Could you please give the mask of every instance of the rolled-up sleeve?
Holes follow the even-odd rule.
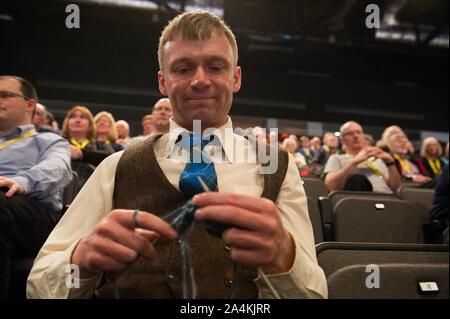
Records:
[[[26,170],[21,171],[11,178],[20,184],[24,188],[25,194],[38,199],[48,197],[62,191],[63,188],[68,185],[72,178],[70,152],[68,148],[68,142],[64,139],[55,134],[49,133],[45,133],[47,136],[41,138],[39,143],[40,151],[38,164],[35,165]]]
[[[307,198],[297,169],[292,159],[290,157],[287,173],[278,197],[276,204],[281,216],[284,226],[290,233],[294,239],[296,256],[292,267],[287,273],[258,276],[255,280],[259,293],[259,298],[275,298],[270,286],[274,288],[281,298],[328,298],[328,293],[326,279],[325,275],[322,269],[318,264],[315,249],[313,231],[307,208]],[[269,286],[266,281],[271,281]]]
[[[101,275],[75,282],[70,280],[77,274],[72,272],[78,266],[70,264],[72,253],[80,239],[89,234],[100,221],[105,216],[111,211],[115,177],[114,174],[117,164],[122,152],[118,152],[104,160],[98,167],[76,197],[65,214],[56,226],[41,249],[35,261],[27,282],[27,298],[90,298],[101,279]]]

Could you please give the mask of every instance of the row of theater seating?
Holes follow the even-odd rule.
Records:
[[[398,193],[389,195],[363,192],[334,192],[329,194],[322,180],[316,178],[304,177],[303,182],[308,201],[308,209],[314,232],[318,262],[326,274],[329,294],[329,298],[334,299],[356,298],[363,299],[404,299],[428,298],[449,299],[449,245],[425,244],[426,240],[422,226],[428,222],[428,215],[433,202],[434,190],[416,188],[416,184],[408,184],[403,186]]]
[[[449,256],[448,245],[425,245],[421,226],[426,223],[433,199],[433,190],[419,189],[412,187],[403,187],[397,195],[349,192],[337,192],[329,194],[322,180],[315,178],[304,177],[303,181],[308,200],[308,209],[313,228],[318,262],[326,274],[329,293],[329,298],[444,298],[448,299]],[[34,260],[14,260],[11,282],[10,298],[25,298],[26,277]],[[74,182],[68,185],[64,191],[63,200],[65,205],[70,204],[76,194],[74,186],[78,177],[74,173]],[[421,285],[433,287],[431,291],[421,291]]]
[[[434,196],[434,190],[409,187],[404,187],[396,194],[384,194],[365,192],[351,192],[343,191],[333,192],[329,194],[322,180],[310,178],[303,178],[304,186],[308,201],[308,209],[314,232],[316,244],[326,241],[370,242],[389,243],[411,243],[424,244],[425,240],[422,226],[427,223]]]

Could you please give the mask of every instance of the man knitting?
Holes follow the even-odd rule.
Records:
[[[201,131],[215,129],[224,161],[206,165],[198,173],[211,191],[195,195],[193,201],[196,207],[195,220],[188,232],[199,298],[229,298],[234,288],[236,298],[327,298],[327,289],[324,273],[317,263],[311,224],[308,215],[306,198],[295,163],[283,152],[279,152],[277,170],[272,174],[260,174],[261,163],[237,160],[242,152],[249,154],[250,143],[241,136],[224,134],[232,125],[229,113],[234,93],[239,91],[241,83],[241,70],[237,63],[237,45],[233,34],[219,17],[204,11],[194,11],[180,15],[170,22],[161,36],[158,54],[160,66],[158,77],[160,92],[171,100],[173,113],[169,134],[157,135],[134,147],[112,155],[101,164],[77,197],[41,250],[28,279],[27,296],[31,298],[69,298],[112,297],[108,273],[114,275],[114,289],[120,293],[120,298],[182,298],[181,268],[181,250],[177,232],[164,220],[168,213],[181,206],[198,192],[194,181],[185,175],[195,174],[188,170],[192,165],[173,160],[175,148],[189,136],[191,145],[201,140],[202,152],[212,155],[218,148],[208,145],[208,139],[191,137],[195,121],[201,121]],[[67,266],[77,265],[81,279],[77,288],[66,285]],[[204,227],[207,221],[232,225],[221,233],[221,238],[211,235]],[[183,134],[171,134],[176,130]]]

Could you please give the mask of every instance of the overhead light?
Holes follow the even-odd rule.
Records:
[[[84,2],[97,3],[103,5],[103,4],[112,5],[131,7],[146,9],[158,9],[158,5],[152,1],[140,0],[84,0]]]
[[[12,21],[14,20],[12,16],[8,14],[0,14],[0,20],[7,21]]]

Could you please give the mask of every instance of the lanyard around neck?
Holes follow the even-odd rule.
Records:
[[[83,142],[81,144],[76,141],[75,139],[71,139],[71,143],[77,147],[77,148],[81,149],[85,148],[85,147],[90,141],[87,139]]]
[[[431,157],[427,157],[428,162],[435,175],[439,175],[443,172],[441,172],[441,168],[439,159],[435,161],[432,160]]]
[[[331,155],[332,154],[339,155],[339,153],[336,149],[334,152],[331,152],[331,150],[329,146],[325,145],[323,146],[326,151]]]
[[[15,142],[29,137],[35,134],[37,130],[33,129],[29,131],[28,131],[20,136],[7,141],[0,144],[0,150],[9,145]]]
[[[404,169],[409,175],[410,171],[410,168],[408,162],[408,160],[406,159],[401,159],[398,154],[394,154],[394,158],[399,162],[403,170]]]
[[[377,167],[373,161],[369,161],[367,160],[362,163],[369,168],[371,168],[378,176],[382,176],[382,174]],[[354,157],[354,156],[348,153],[346,153],[346,156]]]

